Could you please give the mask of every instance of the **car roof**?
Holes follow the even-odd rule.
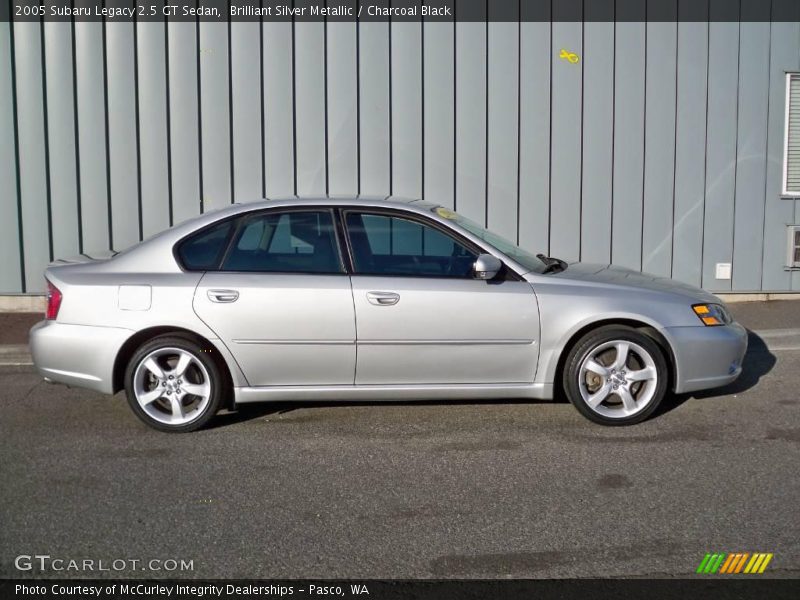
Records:
[[[426,201],[420,198],[412,198],[399,196],[357,195],[289,195],[271,197],[249,202],[238,202],[233,205],[251,210],[263,207],[266,208],[276,204],[289,205],[293,204],[302,205],[312,205],[321,204],[334,206],[341,205],[372,206],[390,206],[400,204],[412,205],[416,208],[433,208],[441,205]]]

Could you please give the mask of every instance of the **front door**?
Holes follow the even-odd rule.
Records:
[[[357,326],[357,355],[356,384],[442,384],[533,383],[538,355],[539,322],[537,302],[530,284],[510,278],[484,281],[473,278],[472,268],[477,251],[427,220],[380,211],[350,210],[344,214],[353,260],[352,284]]]
[[[226,343],[252,386],[353,384],[356,358],[354,312],[350,281],[343,267],[330,211],[326,210],[266,211],[246,218],[239,227],[219,271],[205,273],[195,293],[194,311]]]

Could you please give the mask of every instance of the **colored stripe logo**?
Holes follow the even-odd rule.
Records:
[[[695,572],[698,574],[760,574],[764,572],[774,555],[771,553],[757,553],[740,552],[736,553],[706,553]]]

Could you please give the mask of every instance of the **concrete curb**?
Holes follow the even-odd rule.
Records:
[[[27,345],[0,345],[0,366],[29,366],[33,364],[29,349]]]
[[[0,295],[0,312],[11,313],[43,313],[46,309],[46,296],[40,295],[27,294],[25,295]]]
[[[763,340],[768,350],[773,351],[795,351],[800,350],[800,328],[788,328],[784,329],[777,329],[755,330],[750,332]],[[27,345],[0,345],[0,366],[32,366],[32,359]]]

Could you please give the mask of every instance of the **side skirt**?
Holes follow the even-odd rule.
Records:
[[[235,387],[235,403],[244,403],[274,401],[419,401],[449,399],[553,399],[553,384],[535,383],[533,384],[476,384],[462,385],[455,384],[437,385],[432,384],[418,385],[367,385],[297,386]]]

